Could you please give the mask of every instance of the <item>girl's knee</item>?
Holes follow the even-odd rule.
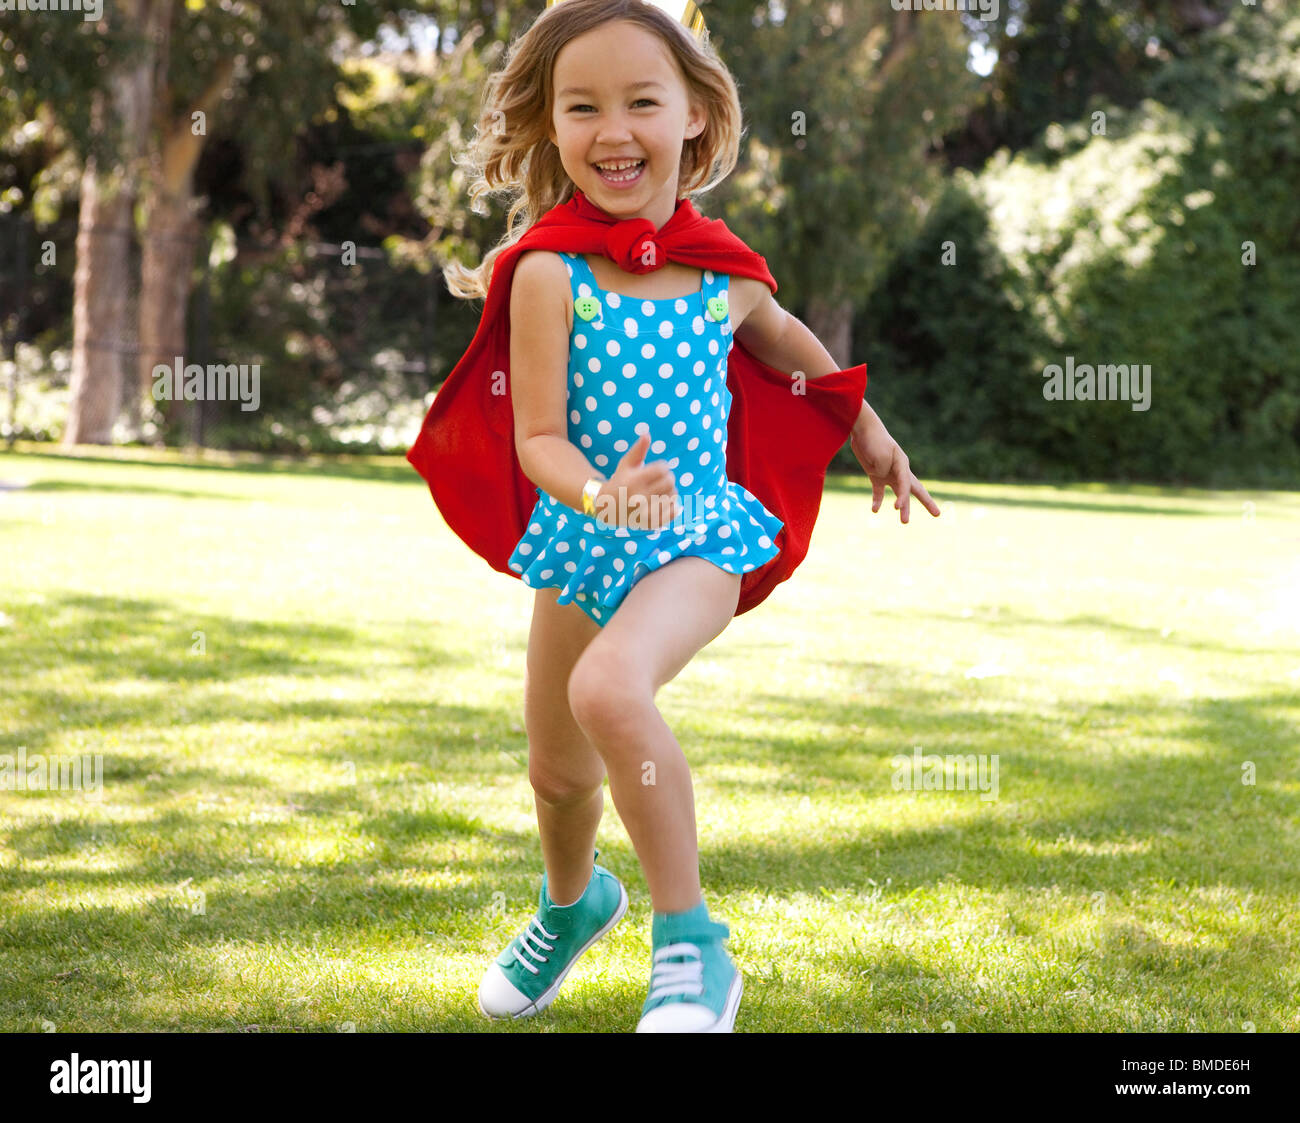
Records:
[[[603,645],[594,642],[577,662],[568,679],[568,697],[571,712],[575,720],[589,736],[617,734],[619,730],[642,720],[648,707],[653,708],[653,689],[642,669],[616,652],[602,649]]]
[[[530,759],[529,774],[530,785],[537,797],[547,804],[560,807],[570,807],[587,802],[601,789],[605,774],[603,766],[584,775],[569,773],[549,767],[538,760]]]

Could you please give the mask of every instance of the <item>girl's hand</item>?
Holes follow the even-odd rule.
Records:
[[[645,462],[645,455],[650,446],[650,435],[642,433],[621,459],[613,476],[602,485],[596,506],[602,506],[600,500],[605,497],[616,513],[610,523],[638,530],[662,529],[671,525],[680,509],[675,484],[675,476],[664,461]],[[619,521],[625,511],[627,516],[626,521]]]
[[[909,521],[910,498],[914,494],[934,517],[939,517],[940,510],[925,488],[910,470],[908,458],[896,441],[890,436],[883,423],[865,403],[851,434],[851,448],[873,485],[872,513],[878,512],[887,486],[893,489],[896,495],[895,508],[900,510],[902,524]]]

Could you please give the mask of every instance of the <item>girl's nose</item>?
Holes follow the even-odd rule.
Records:
[[[630,138],[631,134],[626,122],[620,115],[606,115],[596,135],[598,143],[605,144],[615,143]]]

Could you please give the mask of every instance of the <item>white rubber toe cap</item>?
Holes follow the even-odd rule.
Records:
[[[533,1006],[533,1001],[523,994],[509,982],[498,963],[493,962],[483,976],[478,993],[478,1000],[481,1012],[490,1017],[514,1017]]]
[[[652,1010],[642,1018],[637,1027],[636,1032],[657,1032],[661,1033],[692,1032],[702,1032],[711,1028],[717,1022],[717,1017],[712,1010],[700,1004],[687,1002],[667,1003]]]

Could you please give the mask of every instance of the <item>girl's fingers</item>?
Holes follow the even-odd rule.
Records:
[[[935,500],[930,495],[926,489],[919,481],[914,479],[914,484],[913,491],[932,515],[937,516],[940,514],[940,509]]]
[[[910,500],[910,490],[905,486],[901,485],[901,481],[896,481],[891,484],[897,496],[895,506],[900,511],[902,523],[906,524],[909,520]]]

